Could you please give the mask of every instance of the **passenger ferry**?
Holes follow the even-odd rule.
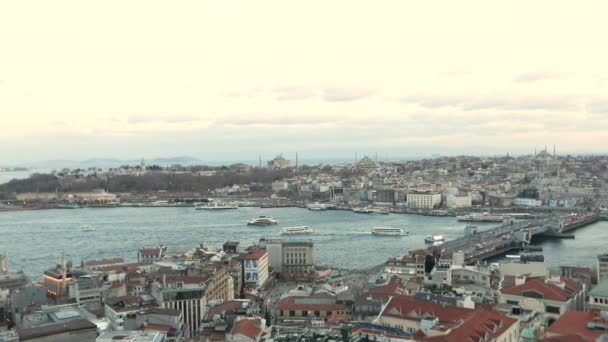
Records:
[[[356,208],[352,208],[352,212],[355,213],[370,214],[374,212],[371,208],[367,207],[354,207]]]
[[[284,235],[295,235],[306,234],[310,234],[314,233],[314,229],[308,226],[296,226],[292,227],[286,227],[282,228],[282,230],[281,234]]]
[[[391,212],[389,208],[372,208],[370,209],[373,213],[378,214],[382,214],[387,215]]]
[[[323,211],[328,209],[328,207],[326,205],[318,203],[310,204],[309,204],[306,206],[308,210],[315,211]]]
[[[379,236],[395,236],[408,235],[407,231],[404,235],[403,230],[399,228],[385,227],[374,227],[372,230],[372,235]]]
[[[485,212],[480,214],[476,214],[474,213],[460,216],[456,216],[458,221],[471,222],[502,222],[505,217],[500,215],[493,215],[489,213]]]
[[[259,226],[277,224],[278,222],[278,220],[270,217],[262,216],[257,217],[259,218],[254,218],[249,221],[248,220],[248,225],[257,225]]]
[[[426,243],[430,243],[443,242],[444,240],[444,236],[440,234],[438,235],[430,235],[424,238]]]
[[[196,211],[197,210],[221,210],[238,209],[238,206],[234,204],[220,203],[214,201],[212,206],[211,203],[205,204],[200,204],[195,206]]]

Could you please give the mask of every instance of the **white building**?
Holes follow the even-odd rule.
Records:
[[[520,207],[538,207],[542,206],[542,201],[536,199],[524,198],[515,198],[513,201],[513,205]]]
[[[249,252],[244,258],[244,282],[246,290],[250,292],[265,284],[268,279],[268,252],[263,249],[256,249]]]
[[[274,192],[287,191],[289,188],[289,183],[285,181],[274,181],[272,184],[272,191]]]
[[[467,208],[472,206],[472,198],[470,193],[465,194],[467,195],[462,195],[448,194],[446,197],[446,205],[447,207],[452,209],[461,208]]]
[[[441,204],[441,194],[432,192],[411,192],[407,194],[407,202],[408,208],[425,209],[433,209]]]

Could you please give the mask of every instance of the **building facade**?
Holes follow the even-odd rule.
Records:
[[[407,194],[407,204],[408,208],[417,209],[433,209],[441,204],[441,194],[433,192],[411,192]]]

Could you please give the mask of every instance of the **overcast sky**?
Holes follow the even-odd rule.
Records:
[[[536,148],[556,144],[559,152],[607,152],[608,132],[608,20],[608,1],[384,1],[380,0],[234,1],[185,1],[123,0],[89,1],[4,0],[0,4],[0,165],[50,159],[131,158],[188,155],[209,160],[255,159],[259,151],[267,155],[299,151],[307,157],[352,156],[354,151],[394,155],[531,153]]]

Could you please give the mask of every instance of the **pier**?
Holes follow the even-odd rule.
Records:
[[[572,214],[565,217],[561,215],[557,217],[536,219],[521,222],[507,221],[497,227],[447,242],[443,244],[427,248],[436,256],[457,252],[464,252],[465,264],[474,264],[489,258],[503,254],[513,250],[519,250],[527,248],[533,240],[553,238],[574,238],[572,231],[608,218],[606,214],[591,213],[587,214]]]

